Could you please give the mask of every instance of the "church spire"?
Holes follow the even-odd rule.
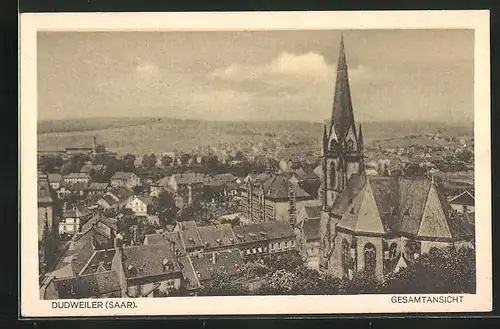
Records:
[[[344,40],[343,35],[341,37],[336,79],[333,108],[332,113],[332,120],[330,128],[330,135],[336,133],[339,143],[343,142],[350,129],[352,129],[355,136],[356,136],[356,129],[354,119],[353,110],[348,73],[348,69],[344,46]]]

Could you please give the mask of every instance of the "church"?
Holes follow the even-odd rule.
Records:
[[[433,247],[466,246],[473,248],[474,227],[467,222],[451,207],[440,189],[431,177],[365,176],[362,127],[356,124],[349,82],[347,61],[342,36],[338,62],[332,114],[331,120],[323,128],[322,183],[318,192],[321,210],[319,220],[314,219],[318,226],[319,269],[341,278],[352,278],[355,273],[360,272],[367,276],[383,280],[385,275],[396,271],[406,266]],[[309,219],[305,218],[306,225]]]

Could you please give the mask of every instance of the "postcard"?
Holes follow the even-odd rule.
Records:
[[[455,312],[492,310],[489,11],[354,12],[283,12],[22,14],[20,28],[21,232],[20,255],[21,316],[27,317],[55,317],[153,315],[287,315]]]

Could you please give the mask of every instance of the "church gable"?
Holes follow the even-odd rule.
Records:
[[[356,232],[362,232],[377,233],[381,234],[385,233],[380,216],[370,183],[368,182],[366,185],[365,192],[357,215],[357,219]]]
[[[451,232],[447,222],[446,216],[441,203],[437,192],[435,187],[431,185],[428,196],[419,230],[417,235],[424,237],[437,237],[452,238]]]
[[[353,152],[357,151],[358,147],[358,144],[356,134],[353,126],[349,126],[344,141],[344,147],[347,152]]]

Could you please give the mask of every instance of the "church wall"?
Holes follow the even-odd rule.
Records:
[[[347,165],[347,179],[349,179],[351,175],[359,172],[359,163],[357,162],[349,162]]]
[[[343,278],[342,255],[342,242],[345,238],[350,246],[352,242],[352,235],[345,233],[340,232],[337,235],[334,242],[334,247],[335,249],[329,261],[329,266],[328,271],[338,278]]]
[[[465,248],[475,249],[474,248],[474,246],[472,242],[470,241],[457,241],[459,242],[455,242],[454,245],[456,249]]]
[[[449,242],[445,242],[425,241],[421,241],[421,253],[427,253],[429,252],[431,248],[436,248],[443,249],[452,245],[453,244]]]
[[[382,238],[378,237],[373,237],[357,236],[357,271],[363,271],[365,266],[364,255],[364,248],[367,243],[371,243],[375,246],[376,250],[376,260],[375,275],[377,279],[382,280],[383,278],[383,263]]]

